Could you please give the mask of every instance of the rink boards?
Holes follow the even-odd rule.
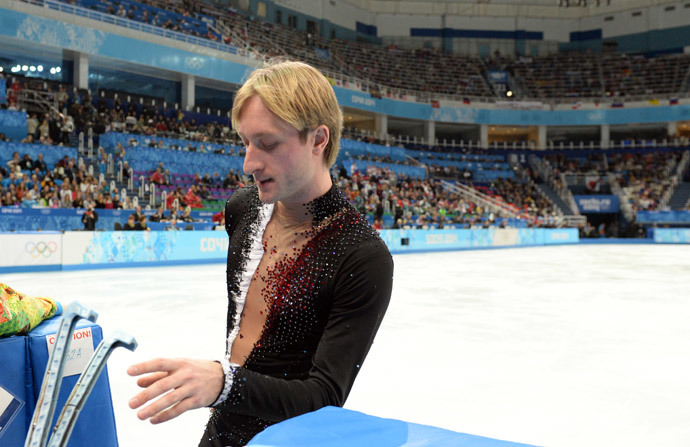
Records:
[[[225,262],[228,248],[228,237],[221,231],[81,232],[61,232],[0,233],[0,273],[7,272],[69,270],[100,268],[178,265]],[[402,230],[380,230],[381,236],[393,254],[491,248],[541,246],[579,243],[577,229],[510,229],[490,228],[485,229],[435,230],[406,229]],[[655,229],[653,237],[649,242],[660,243],[690,243],[690,229],[677,228],[673,229]]]
[[[14,336],[0,338],[0,358],[7,359],[0,371],[0,446],[17,447],[24,445],[25,438],[30,426],[40,391],[49,357],[61,319],[55,317],[43,322],[26,336]],[[69,447],[118,447],[116,427],[107,369],[105,368],[95,384],[74,427],[69,443]],[[101,327],[86,320],[80,320],[77,324],[66,358],[61,385],[51,429],[58,418],[62,409],[98,343],[103,339]]]

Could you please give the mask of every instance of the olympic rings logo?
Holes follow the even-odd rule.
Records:
[[[25,252],[31,255],[31,257],[35,259],[41,257],[48,258],[57,251],[57,243],[53,241],[47,242],[48,243],[41,241],[36,243],[32,242],[27,242],[25,245]]]

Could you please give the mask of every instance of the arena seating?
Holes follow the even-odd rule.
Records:
[[[515,78],[515,99],[531,99],[633,97],[643,95],[669,96],[681,91],[690,69],[690,55],[663,55],[652,58],[615,53],[598,54],[586,51],[574,51],[547,56],[512,59],[497,55],[485,59],[445,53],[433,48],[413,49],[325,38],[279,24],[274,24],[227,9],[221,10],[207,3],[157,1],[150,5],[129,0],[120,2],[103,2],[95,0],[80,0],[76,4],[111,14],[125,17],[238,47],[260,58],[282,56],[302,60],[351,82],[353,87],[368,89],[373,86],[383,95],[400,98],[451,95],[457,99],[470,98],[495,98],[502,93],[494,91],[488,79],[488,70],[505,70]]]

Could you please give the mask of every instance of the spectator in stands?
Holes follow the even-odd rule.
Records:
[[[165,231],[176,231],[181,229],[177,226],[177,219],[175,215],[172,215],[169,225],[165,227]]]
[[[46,172],[41,182],[41,189],[44,191],[49,191],[55,188],[55,184],[53,180],[52,176],[50,172]]]
[[[46,145],[52,145],[53,141],[50,136],[50,124],[48,118],[45,116],[38,128],[39,142]]]
[[[23,159],[22,160],[19,164],[21,170],[25,171],[29,171],[33,170],[34,164],[34,163],[29,154],[25,154]]]
[[[199,190],[199,187],[198,189],[198,193],[199,197],[203,200],[210,200],[211,198],[211,194],[206,185],[202,185]]]
[[[37,131],[39,123],[35,113],[32,113],[27,120],[27,135],[31,135],[35,138],[37,134]]]
[[[85,205],[84,204],[83,196],[81,191],[78,190],[73,192],[73,196],[72,205],[73,208],[81,208]]]
[[[62,145],[69,145],[69,138],[75,128],[73,118],[69,115],[62,115],[61,119],[60,128],[60,134],[59,143]]]
[[[14,151],[12,157],[6,164],[8,168],[8,172],[13,173],[11,172],[16,172],[21,170],[21,163],[22,161],[20,155],[17,151]]]
[[[9,110],[17,110],[19,97],[22,87],[18,79],[13,77],[13,81],[7,91],[7,104]]]
[[[183,213],[179,216],[179,220],[186,223],[190,222],[194,222],[195,220],[191,215],[191,208],[188,204],[184,209]]]
[[[45,173],[47,170],[47,166],[43,158],[44,157],[42,153],[39,153],[36,160],[34,161],[34,165],[41,173]]]
[[[82,221],[84,225],[84,231],[95,231],[95,227],[98,220],[98,213],[94,210],[95,207],[93,203],[90,203],[87,209],[82,216]]]
[[[110,201],[112,205],[112,209],[121,209],[122,205],[120,199],[120,195],[117,193],[115,193],[111,201]],[[106,208],[108,208],[108,204],[110,197],[106,197]]]
[[[129,180],[132,174],[130,171],[131,171],[131,167],[129,165],[128,161],[124,161],[123,164],[122,169],[122,173],[123,179],[125,182]]]
[[[2,198],[2,206],[13,206],[18,204],[18,201],[16,197],[8,190]]]
[[[135,222],[139,222],[141,217],[143,216],[142,210],[141,206],[137,205],[135,208],[135,212],[132,214],[134,217]]]
[[[135,231],[136,229],[136,225],[139,223],[135,220],[135,216],[134,214],[130,214],[127,221],[123,226],[123,231]]]
[[[152,222],[159,222],[164,221],[166,220],[163,214],[163,207],[158,207],[155,213],[149,217],[149,221]]]
[[[158,185],[165,185],[169,184],[166,181],[161,168],[157,167],[152,176],[151,181],[154,183]]]
[[[139,219],[135,225],[135,230],[138,231],[150,231],[150,228],[147,226],[146,221],[146,216],[142,215],[139,218]]]
[[[191,185],[184,197],[184,200],[187,205],[193,208],[203,208],[202,198],[197,194],[197,190],[196,185]]]
[[[113,198],[110,194],[106,194],[104,197],[104,201],[103,204],[105,209],[116,209],[115,204],[113,200]]]

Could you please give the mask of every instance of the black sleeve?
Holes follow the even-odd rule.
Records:
[[[238,190],[229,197],[226,202],[225,211],[226,231],[231,238],[243,216],[248,212],[251,207],[253,200],[252,187],[246,187]]]
[[[231,411],[272,421],[279,421],[328,406],[343,406],[358,372],[369,350],[389,303],[392,288],[393,260],[382,241],[372,241],[348,255],[338,270],[333,290],[332,306],[320,341],[313,358],[313,365],[307,378],[303,380],[285,380],[264,375],[242,368],[237,368],[226,408]]]

